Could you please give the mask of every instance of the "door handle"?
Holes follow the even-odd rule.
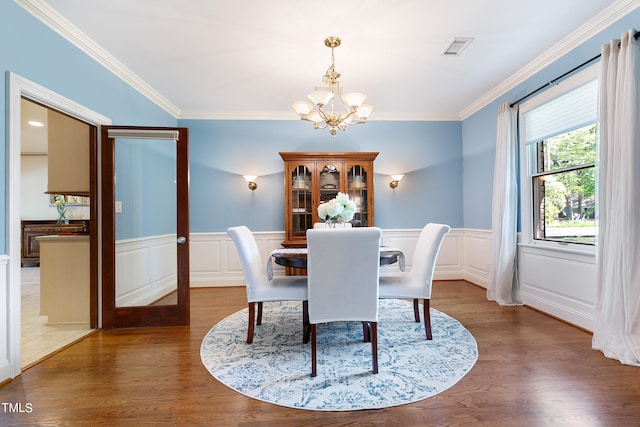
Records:
[[[185,238],[187,237],[181,236],[177,238],[177,242],[178,244],[182,244],[186,243],[187,239]]]

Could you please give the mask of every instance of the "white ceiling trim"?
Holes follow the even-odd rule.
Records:
[[[175,118],[180,115],[180,109],[155,90],[123,64],[97,44],[55,10],[41,0],[13,0],[20,6],[53,30],[121,79]]]
[[[607,8],[601,13],[590,20],[564,39],[539,56],[510,77],[460,112],[461,119],[464,120],[482,108],[534,75],[566,54],[584,41],[633,11],[640,6],[639,0],[620,0]],[[594,52],[594,56],[600,52]]]

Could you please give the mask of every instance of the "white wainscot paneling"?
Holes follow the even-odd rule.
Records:
[[[463,262],[465,270],[464,279],[486,288],[488,285],[488,280],[491,250],[491,231],[487,230],[465,230],[464,235],[464,258]]]
[[[538,247],[520,245],[519,250],[519,277],[524,303],[530,306],[588,330],[592,331],[595,317],[596,293],[596,276],[595,255],[590,253],[583,253],[557,250]]]
[[[175,236],[170,235],[166,236],[156,236],[145,238],[116,241],[116,305],[120,307],[139,305],[147,305],[156,301],[177,289],[177,276],[176,249]]]
[[[192,233],[190,240],[190,279],[192,287],[243,286],[245,281],[241,263],[233,243],[226,233],[217,233]],[[466,231],[454,229],[447,235],[440,251],[434,276],[438,280],[459,280],[467,277],[464,262]],[[405,252],[406,270],[410,270],[413,260],[413,252],[421,230],[383,230],[382,245],[396,247]],[[281,247],[281,243],[284,239],[284,232],[253,232],[262,257],[266,264],[270,252],[274,249]],[[273,263],[274,276],[285,275],[285,269]],[[382,268],[389,269],[397,269],[397,265],[391,265]],[[478,280],[486,282],[486,276]]]
[[[8,290],[9,283],[8,276],[8,267],[9,257],[5,255],[0,255],[0,343],[0,382],[13,377],[10,361],[18,352],[10,351],[9,328],[8,320],[9,320],[10,303],[8,297],[10,293]],[[18,309],[18,318],[20,317]],[[18,331],[19,334],[19,326]]]
[[[226,233],[192,233],[190,240],[190,276],[191,287],[212,287],[235,286],[244,286],[244,275],[240,259],[232,240]],[[254,236],[265,264],[272,249],[280,248],[285,236],[284,232],[253,232]],[[274,275],[284,275],[284,268],[274,264]]]

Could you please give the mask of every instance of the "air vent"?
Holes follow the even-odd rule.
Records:
[[[473,38],[455,37],[445,49],[442,53],[442,55],[448,55],[459,56],[464,49],[475,39]]]

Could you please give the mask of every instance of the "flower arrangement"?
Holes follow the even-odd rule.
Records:
[[[59,217],[57,220],[57,224],[64,224],[68,223],[68,220],[66,216],[66,211],[67,213],[65,198],[63,195],[55,195],[55,197],[54,202],[59,215]]]
[[[339,192],[335,198],[328,201],[329,202],[321,203],[318,207],[318,214],[320,218],[330,225],[335,223],[348,222],[352,220],[356,210],[356,204],[348,198],[348,195]]]

